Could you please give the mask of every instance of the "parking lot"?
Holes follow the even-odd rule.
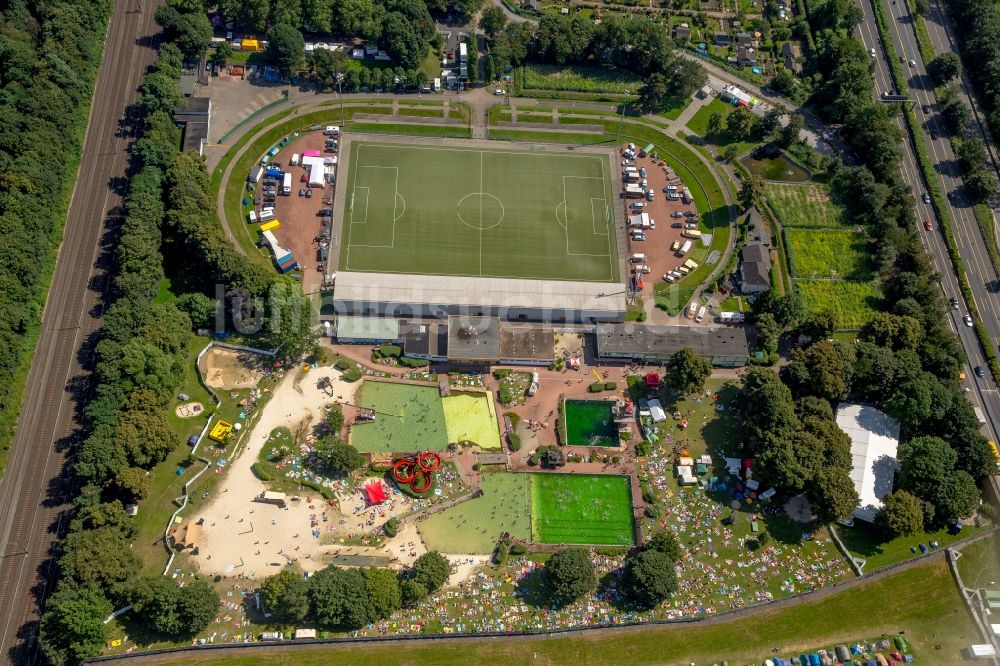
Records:
[[[291,166],[292,155],[301,155],[306,150],[323,151],[325,138],[320,130],[302,134],[292,140],[288,146],[276,155],[273,161],[279,163],[283,170],[292,174],[292,192],[287,196],[280,195],[281,183],[277,187],[279,193],[275,198],[274,205],[276,217],[281,223],[280,228],[273,231],[281,246],[291,251],[301,270],[291,273],[301,275],[304,294],[310,294],[319,291],[322,280],[324,265],[321,255],[320,235],[322,227],[321,208],[332,208],[334,185],[328,184],[324,187],[307,187],[307,170],[300,166]],[[325,156],[333,156],[335,153],[321,153]],[[310,198],[304,195],[311,192]]]

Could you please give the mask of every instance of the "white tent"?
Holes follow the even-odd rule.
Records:
[[[320,156],[304,156],[302,159],[302,166],[308,169],[309,174],[308,179],[308,185],[311,187],[320,187],[324,186],[326,181],[325,176],[325,165],[324,158]]]
[[[654,423],[659,423],[666,420],[666,415],[658,399],[653,399],[648,402],[650,414]]]
[[[851,438],[852,470],[850,475],[860,498],[860,505],[852,515],[862,520],[872,522],[882,505],[881,498],[892,491],[894,476],[899,467],[896,457],[900,431],[899,423],[874,407],[859,404],[841,403],[837,409],[836,419],[838,426]]]

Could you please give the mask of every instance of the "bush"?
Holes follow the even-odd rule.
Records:
[[[499,380],[508,377],[512,374],[512,370],[508,369],[497,369],[493,371],[494,377]]]
[[[517,427],[521,419],[519,415],[513,412],[507,412],[505,415],[509,417],[512,427],[515,428]]]
[[[398,346],[394,345],[382,345],[377,351],[380,356],[385,357],[390,357],[394,358],[399,357],[402,353],[402,348]]]
[[[648,442],[644,441],[640,441],[635,447],[636,455],[640,457],[644,457],[649,455],[650,449]]]
[[[531,455],[528,460],[528,464],[531,466],[537,466],[539,463],[540,457],[537,452]]]
[[[567,462],[574,463],[580,463],[584,461],[583,457],[579,455],[568,455],[567,458]]]
[[[604,385],[604,389],[607,390],[617,390],[617,383],[615,382],[605,382]]]
[[[518,543],[514,543],[510,549],[510,554],[513,556],[519,556],[523,555],[527,553],[527,548],[522,544]]]
[[[343,373],[343,378],[345,381],[353,383],[361,379],[363,374],[359,368],[355,367],[351,367]]]
[[[511,404],[514,400],[514,393],[511,387],[507,385],[501,385],[498,390],[498,399],[501,405],[506,406]]]
[[[605,389],[605,384],[601,382],[596,382],[588,385],[588,392],[595,393],[601,392]]]
[[[515,432],[511,432],[507,434],[508,445],[511,452],[516,452],[520,450],[521,446],[521,441],[519,436]]]
[[[299,482],[302,486],[309,488],[317,492],[325,499],[334,499],[334,494],[332,490],[313,481],[306,479],[300,479]]]
[[[254,463],[251,468],[252,473],[259,479],[263,481],[272,481],[275,477],[259,463]]]
[[[424,368],[430,366],[430,361],[426,359],[418,359],[405,356],[400,356],[398,360],[399,365],[408,368]]]
[[[612,459],[612,463],[615,464],[620,464],[621,460],[621,456],[613,456]]]
[[[645,508],[644,512],[647,517],[655,519],[661,517],[661,511],[659,507],[654,505],[650,505]]]
[[[335,368],[341,371],[345,371],[351,368],[354,365],[346,359],[340,357],[334,364],[334,368]]]
[[[383,529],[386,535],[391,538],[396,536],[398,533],[399,520],[395,517],[390,519],[383,525]]]

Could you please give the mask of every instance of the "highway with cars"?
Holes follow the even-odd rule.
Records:
[[[982,238],[971,208],[963,202],[957,164],[945,131],[944,121],[936,109],[932,84],[920,55],[905,4],[902,0],[860,0],[865,17],[859,28],[860,38],[866,49],[873,53],[876,97],[895,91],[887,58],[901,58],[918,124],[928,132],[925,138],[942,193],[956,192],[954,203],[944,194],[954,222],[954,234],[977,307],[993,340],[1000,340],[1000,295],[991,291],[997,279],[984,248]],[[914,191],[918,230],[942,277],[941,286],[946,301],[958,299],[958,307],[948,307],[948,323],[958,335],[968,358],[963,384],[972,403],[983,411],[988,436],[995,440],[1000,429],[1000,400],[995,379],[991,376],[974,329],[966,324],[967,309],[934,211],[923,195],[927,190],[905,122],[901,116],[896,121],[904,136],[902,167],[903,179]],[[887,50],[880,40],[872,2],[882,2],[890,27],[891,48]],[[976,368],[981,368],[982,378],[977,377]],[[940,138],[931,139],[931,130]]]
[[[45,662],[37,643],[39,608],[51,591],[56,567],[50,549],[65,527],[65,515],[74,490],[67,469],[76,441],[78,411],[84,407],[91,390],[92,351],[106,296],[114,241],[122,215],[122,196],[127,185],[131,128],[129,109],[146,68],[153,62],[159,30],[153,19],[157,0],[119,0],[114,5],[90,111],[78,176],[69,208],[64,235],[42,319],[41,333],[28,377],[24,401],[0,489],[0,652],[9,663],[26,666]]]

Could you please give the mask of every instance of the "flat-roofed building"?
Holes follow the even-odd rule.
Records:
[[[448,340],[448,327],[443,323],[407,323],[401,326],[401,335],[404,353],[408,357],[428,360],[434,362],[442,362],[447,360]]]
[[[448,318],[448,360],[458,362],[487,362],[494,363],[500,360],[500,319],[495,317],[457,315]]]
[[[336,330],[335,337],[338,343],[357,344],[383,344],[400,342],[400,320],[390,318],[341,316],[336,318]]]
[[[555,335],[552,327],[544,326],[514,325],[501,324],[500,331],[500,363],[504,364],[527,365],[542,365],[547,366],[555,361]]]
[[[683,348],[690,348],[717,367],[743,367],[749,359],[753,345],[752,329],[742,325],[724,326],[658,326],[635,324],[597,325],[595,336],[597,357],[606,360],[617,360],[634,361],[650,364],[661,364],[667,362],[671,355]]]

